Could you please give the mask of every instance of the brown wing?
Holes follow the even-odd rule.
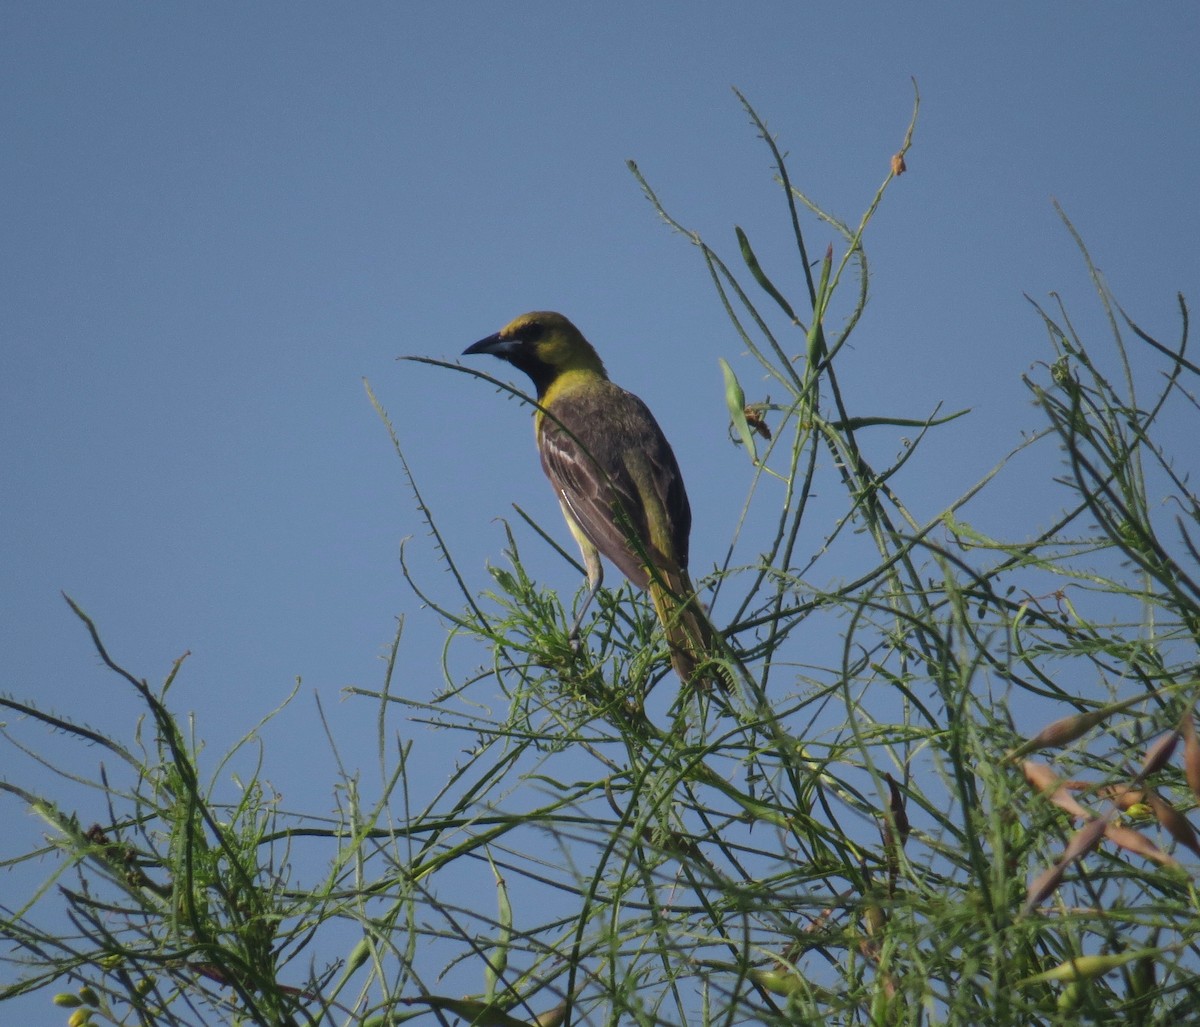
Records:
[[[687,567],[691,512],[676,458],[652,414],[641,400],[608,381],[594,382],[559,395],[539,422],[538,445],[544,471],[589,541],[636,585],[645,589],[648,582],[647,561],[667,574]],[[630,537],[640,540],[640,547],[629,544]]]

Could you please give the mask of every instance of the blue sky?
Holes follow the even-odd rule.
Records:
[[[843,370],[860,409],[922,418],[938,404],[975,410],[970,422],[932,441],[924,470],[905,481],[911,502],[929,517],[1040,423],[1019,377],[1048,352],[1044,331],[1024,298],[1060,290],[1084,327],[1102,327],[1082,263],[1050,204],[1062,202],[1124,307],[1152,333],[1176,337],[1175,292],[1197,296],[1200,6],[1180,4],[846,4],[173,5],[7,3],[0,17],[0,204],[5,242],[0,258],[0,528],[2,689],[126,737],[137,703],[99,663],[59,593],[65,589],[95,618],[114,657],[153,682],[192,652],[172,695],[218,752],[303,682],[301,696],[268,733],[267,775],[294,805],[323,809],[333,768],[311,698],[317,692],[343,741],[372,730],[373,709],[338,702],[343,686],[377,687],[397,615],[408,618],[400,681],[413,696],[438,688],[442,628],[405,587],[398,564],[399,540],[414,534],[414,563],[436,586],[440,572],[363,378],[390,412],[423,491],[471,583],[486,586],[485,563],[502,561],[502,518],[517,501],[568,542],[533,452],[527,412],[471,378],[394,360],[403,353],[451,359],[524,309],[562,309],[599,347],[614,378],[647,400],[675,445],[695,508],[694,567],[718,560],[736,517],[748,466],[727,440],[718,357],[754,377],[693,248],[657,220],[624,163],[635,158],[670,210],[733,260],[733,224],[742,224],[779,277],[799,282],[768,157],[729,88],[739,87],[777,134],[796,184],[838,215],[857,222],[903,138],[917,78],[923,106],[909,163],[867,236],[873,296]],[[529,567],[549,584],[571,592],[576,575],[528,537]],[[1031,505],[1019,479],[978,516],[996,528]],[[3,743],[0,774],[18,780],[26,765]],[[810,224],[814,251],[830,238]]]

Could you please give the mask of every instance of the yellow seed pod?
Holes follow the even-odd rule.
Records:
[[[1077,980],[1069,983],[1062,989],[1056,1001],[1057,1012],[1067,1014],[1074,1012],[1080,1004],[1085,990],[1089,985],[1087,981]]]
[[[802,991],[805,984],[804,980],[797,974],[786,969],[772,970],[750,969],[747,973],[747,977],[756,984],[777,995],[788,996]]]

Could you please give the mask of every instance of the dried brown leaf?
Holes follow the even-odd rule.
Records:
[[[900,853],[905,846],[911,829],[907,815],[905,798],[899,786],[889,772],[883,775],[889,787],[889,816],[884,818],[881,829],[888,873],[888,888],[889,894],[894,892],[899,873],[900,861]]]
[[[1091,814],[1073,798],[1050,768],[1043,764],[1026,761],[1022,763],[1022,771],[1028,783],[1055,805],[1080,820],[1087,820]]]
[[[1171,856],[1160,849],[1147,837],[1134,829],[1114,824],[1107,824],[1104,835],[1115,844],[1122,848],[1161,864],[1178,866],[1178,862]]]
[[[1028,889],[1024,908],[1026,912],[1045,901],[1058,887],[1065,873],[1066,867],[1061,864],[1055,864],[1034,878]]]
[[[1070,865],[1096,846],[1105,833],[1108,818],[1096,818],[1075,832],[1059,860],[1052,866],[1034,878],[1028,889],[1024,909],[1027,912],[1050,896],[1058,886]]]
[[[1146,797],[1145,790],[1122,784],[1112,784],[1100,787],[1096,791],[1097,796],[1111,801],[1123,812],[1145,801]]]
[[[1198,741],[1194,720],[1194,709],[1189,709],[1182,718],[1179,728],[1185,742],[1184,762],[1186,779],[1196,799],[1200,802],[1200,741]]]
[[[1146,755],[1139,778],[1143,779],[1154,774],[1169,761],[1181,736],[1177,730],[1170,730],[1151,746]]]
[[[1091,711],[1061,718],[1047,725],[1043,729],[1020,745],[1010,756],[1017,757],[1045,748],[1061,747],[1079,738],[1108,715],[1103,711]]]
[[[1200,856],[1200,839],[1188,820],[1168,802],[1156,793],[1152,791],[1147,793],[1146,798],[1159,823],[1179,844],[1183,845]]]
[[[1039,749],[1050,747],[1060,747],[1073,741],[1112,716],[1146,700],[1146,695],[1138,695],[1105,706],[1101,708],[1068,716],[1055,721],[1045,727],[1036,735],[1008,754],[1008,759],[1015,760]]]
[[[900,847],[903,848],[906,844],[910,833],[911,827],[906,810],[906,800],[897,783],[890,773],[885,773],[883,776],[889,787],[889,810],[899,835]]]
[[[1074,862],[1094,849],[1098,844],[1101,838],[1105,836],[1109,821],[1107,817],[1098,817],[1078,829],[1071,837],[1060,859],[1061,863],[1068,865]]]
[[[1059,785],[1060,779],[1048,765],[1025,760],[1020,767],[1028,784],[1036,790],[1044,793]]]

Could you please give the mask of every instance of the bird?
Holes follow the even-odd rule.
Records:
[[[535,311],[520,315],[495,333],[469,346],[462,355],[488,354],[504,360],[530,377],[536,391],[535,437],[543,469],[554,490],[569,529],[582,554],[589,590],[571,633],[575,639],[584,613],[604,581],[601,554],[617,567],[633,585],[648,592],[666,636],[672,666],[685,685],[709,691],[713,680],[727,691],[732,686],[728,668],[718,662],[726,649],[698,599],[688,573],[691,509],[678,462],[658,422],[642,400],[611,381],[596,350],[570,320],[555,311]]]

